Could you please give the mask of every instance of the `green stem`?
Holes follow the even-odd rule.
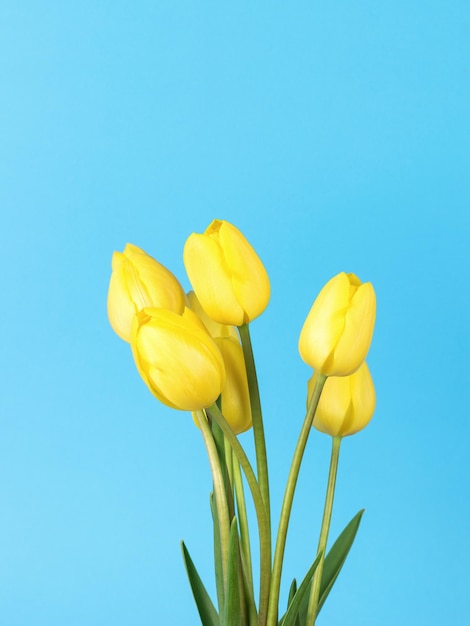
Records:
[[[220,539],[222,559],[222,568],[224,589],[226,584],[230,535],[230,523],[229,514],[225,490],[224,477],[220,464],[217,448],[209,425],[204,411],[196,411],[195,413],[204,441],[208,455],[213,479],[215,499],[219,524]]]
[[[231,520],[235,515],[234,485],[233,472],[233,453],[231,447],[224,436],[224,456],[226,471],[225,481],[227,502],[229,510],[229,515]]]
[[[207,410],[211,418],[219,425],[223,432],[241,466],[246,477],[247,481],[253,500],[258,524],[260,555],[260,590],[258,624],[260,626],[265,626],[266,622],[269,596],[269,592],[271,572],[271,544],[268,521],[263,499],[260,488],[253,470],[244,450],[233,431],[225,419],[218,406],[215,404]]]
[[[233,459],[233,472],[235,492],[237,507],[237,517],[239,522],[241,547],[247,571],[247,582],[253,591],[252,566],[251,553],[248,522],[246,510],[246,505],[243,485],[240,466],[238,459]]]
[[[336,480],[341,440],[343,440],[339,435],[332,438],[332,448],[327,489],[325,501],[324,511],[317,552],[322,554],[320,562],[315,572],[311,589],[307,617],[306,626],[314,626],[318,609],[320,591],[324,562],[324,558],[328,537],[332,513]]]
[[[280,518],[275,551],[271,583],[267,626],[277,626],[279,597],[283,561],[288,528],[294,495],[302,459],[322,390],[327,377],[321,374],[317,374],[314,388],[309,403],[306,416],[299,436],[291,465],[283,501]]]
[[[229,513],[229,519],[231,520],[234,514],[233,497],[233,492],[231,484],[231,480],[229,466],[226,456],[226,449],[227,445],[222,431],[216,422],[209,422],[210,424],[212,434],[216,447],[220,466],[224,482],[228,509]]]
[[[239,524],[239,528],[241,559],[241,567],[243,574],[246,588],[245,593],[246,598],[249,622],[249,626],[256,626],[258,622],[258,616],[254,599],[254,591],[250,540],[247,514],[243,483],[241,472],[240,464],[237,458],[233,458],[233,476],[237,509],[237,517]]]
[[[271,536],[270,507],[270,502],[267,457],[265,438],[260,399],[256,370],[253,353],[249,328],[248,323],[238,327],[242,345],[247,375],[252,415],[254,440],[255,444],[256,460],[258,476],[258,480],[267,516],[269,536]]]

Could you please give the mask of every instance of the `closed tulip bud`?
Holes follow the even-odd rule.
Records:
[[[154,307],[168,309],[177,313],[181,314],[185,306],[185,294],[179,282],[171,272],[158,262],[136,246],[127,243],[123,253],[114,252],[112,259],[112,273],[109,286],[107,307],[109,320],[113,329],[123,340],[130,342],[132,322],[135,314],[146,307]]]
[[[240,326],[249,322],[261,314],[267,306],[270,295],[270,287],[268,275],[261,261],[252,247],[239,230],[226,221],[214,220],[203,234],[192,233],[186,242],[184,250],[184,262],[192,286],[203,308],[209,317],[221,324]]]
[[[346,436],[354,434],[367,426],[371,419],[375,409],[376,399],[374,385],[368,367],[365,360],[357,371],[349,376],[339,377],[330,377],[326,380],[315,415],[313,424],[316,429],[332,436]],[[308,397],[310,397],[314,386],[316,373],[308,382]]]
[[[234,432],[237,434],[244,432],[252,427],[252,418],[246,370],[242,346],[238,340],[232,337],[222,337],[214,339],[220,350],[224,361],[226,373],[226,379],[221,398],[221,411]]]
[[[244,356],[237,328],[231,325],[220,324],[210,319],[201,306],[195,293],[191,291],[186,296],[191,309],[203,323],[219,348],[223,358],[226,372],[226,380],[221,397],[221,410],[235,434],[239,434],[249,429],[252,425],[251,407]],[[198,425],[197,419],[193,420]]]
[[[239,341],[239,334],[237,328],[232,325],[227,325],[216,322],[209,317],[202,307],[194,291],[187,292],[187,300],[190,308],[198,317],[202,322],[212,338],[221,337],[232,337],[238,341]]]
[[[376,302],[375,293],[371,283],[363,283],[353,274],[341,273],[334,277],[324,286],[314,303],[306,319],[299,338],[299,349],[302,359],[316,371],[327,376],[346,376],[357,370],[366,357],[372,340],[376,311]]]
[[[180,410],[195,411],[211,406],[219,396],[225,384],[225,367],[220,351],[198,318],[190,309],[186,308],[182,315],[164,309],[146,308],[135,315],[132,328],[131,345],[134,358],[139,373],[153,394],[166,405]]]

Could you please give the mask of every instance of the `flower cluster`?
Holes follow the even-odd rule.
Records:
[[[327,555],[326,550],[340,440],[364,428],[372,417],[375,407],[374,385],[365,359],[371,344],[375,320],[376,303],[374,289],[370,283],[362,283],[356,275],[341,273],[332,278],[320,292],[307,316],[299,337],[299,351],[302,358],[313,370],[307,389],[307,412],[292,463],[278,530],[274,560],[271,559],[271,530],[267,458],[258,388],[248,325],[266,309],[270,296],[270,285],[268,275],[258,255],[242,233],[227,221],[214,220],[203,234],[191,233],[184,247],[184,263],[193,290],[186,294],[176,277],[164,266],[136,246],[127,244],[123,252],[114,252],[108,296],[108,317],[115,332],[130,345],[138,372],[153,395],[168,407],[190,412],[204,439],[214,480],[214,509],[216,571],[219,611],[215,609],[199,578],[185,546],[183,553],[199,614],[204,625],[277,626],[281,573],[287,530],[296,482],[306,442],[312,425],[333,438],[332,459],[324,517],[315,560],[299,590],[292,588],[287,612],[282,619],[284,626],[292,624],[312,625],[341,567],[359,524],[360,515],[355,517]],[[258,525],[260,552],[260,578],[259,601],[255,603],[244,494],[240,471],[244,473],[255,507]],[[255,473],[236,436],[253,427],[257,469]],[[329,557],[336,564],[328,569],[333,578],[325,593],[324,566]]]
[[[220,396],[225,417],[237,435],[251,427],[251,416],[247,381],[242,348],[236,326],[250,321],[262,313],[268,304],[270,292],[268,276],[258,256],[240,231],[228,222],[215,220],[202,235],[192,234],[187,240],[184,252],[185,265],[194,290],[186,295],[181,285],[171,272],[135,245],[127,244],[123,253],[115,252],[112,261],[112,273],[108,295],[108,316],[113,329],[121,338],[130,343],[138,371],[152,393],[164,404],[180,410],[195,411],[210,407]]]

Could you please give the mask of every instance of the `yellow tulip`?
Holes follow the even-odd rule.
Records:
[[[166,405],[180,410],[195,411],[211,406],[219,396],[225,384],[225,367],[220,351],[196,315],[187,307],[181,315],[165,309],[145,308],[134,316],[131,338],[131,345],[134,358],[139,373],[153,394]]]
[[[232,337],[238,341],[239,341],[239,334],[237,328],[232,325],[227,325],[216,322],[209,317],[202,307],[194,291],[187,292],[187,300],[189,307],[198,317],[202,322],[211,336],[212,338],[221,337]]]
[[[219,348],[223,358],[226,372],[226,380],[221,397],[221,409],[225,418],[230,425],[235,434],[239,434],[249,429],[252,424],[252,418],[247,376],[243,352],[237,328],[231,325],[220,324],[210,319],[201,306],[195,293],[191,291],[186,296],[191,309],[203,323]],[[195,424],[198,425],[196,418]]]
[[[354,434],[367,426],[371,419],[375,409],[376,399],[374,385],[368,367],[365,360],[357,371],[351,375],[340,377],[330,377],[326,380],[315,415],[313,424],[316,429],[332,436],[346,436]],[[308,382],[308,397],[310,397],[314,386],[316,373]]]
[[[324,286],[314,303],[306,319],[299,338],[299,351],[303,360],[321,374],[328,376],[346,376],[357,370],[366,357],[372,340],[376,311],[376,302],[375,293],[371,283],[363,283],[353,274],[341,273],[334,277]]]
[[[214,339],[223,357],[226,373],[226,380],[222,391],[221,400],[221,411],[234,432],[237,434],[244,432],[252,427],[252,418],[246,370],[242,346],[238,340],[232,337],[222,337]]]
[[[109,319],[113,330],[124,340],[130,343],[132,321],[135,314],[146,307],[155,307],[167,309],[181,314],[185,306],[185,294],[179,282],[169,270],[136,246],[127,243],[123,253],[114,252],[112,259],[112,275],[110,281],[107,306]]]
[[[261,261],[252,247],[238,229],[226,221],[214,220],[202,235],[194,233],[187,239],[184,250],[184,262],[192,286],[203,308],[209,317],[221,324],[240,326],[249,322],[261,314],[267,306],[270,295],[270,287],[268,275]]]

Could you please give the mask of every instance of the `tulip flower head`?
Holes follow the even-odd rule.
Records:
[[[368,367],[365,360],[357,371],[349,376],[335,377],[330,377],[326,380],[315,415],[313,424],[316,429],[332,436],[346,436],[354,434],[366,427],[372,418],[375,409],[376,399],[374,385]],[[314,387],[316,373],[308,382],[308,397],[309,399]]]
[[[192,290],[186,296],[191,309],[202,322],[217,345],[223,358],[226,372],[226,380],[221,396],[221,411],[235,434],[239,434],[249,429],[252,425],[252,418],[247,376],[244,357],[238,331],[235,326],[219,324],[211,319],[202,308],[195,294]],[[198,421],[194,419],[196,426]]]
[[[346,376],[357,370],[366,357],[372,340],[376,311],[375,293],[371,283],[363,283],[353,274],[341,273],[334,277],[324,286],[314,303],[306,319],[299,338],[299,351],[303,360],[315,370],[327,376]]]
[[[112,273],[109,286],[107,306],[109,319],[113,330],[124,340],[130,343],[132,322],[134,317],[137,312],[147,307],[155,307],[167,309],[181,314],[185,306],[185,296],[184,291],[177,279],[169,270],[136,246],[127,243],[123,253],[114,252],[112,259]]]
[[[173,408],[190,411],[200,410],[211,406],[219,396],[225,384],[225,371],[224,362],[219,349],[211,338],[198,318],[190,309],[186,308],[182,315],[164,309],[146,308],[135,315],[132,328],[131,345],[134,358],[138,371],[150,390],[162,403]]]
[[[252,427],[252,417],[248,383],[242,346],[238,340],[233,337],[226,336],[215,338],[215,342],[219,348],[223,358],[226,372],[226,381],[220,397],[220,406],[221,412],[235,434],[237,435],[246,431]],[[198,420],[193,412],[193,420],[199,428]]]
[[[214,339],[223,357],[226,373],[226,379],[221,398],[221,411],[234,432],[237,434],[244,432],[252,427],[252,416],[245,363],[242,346],[238,340],[232,337],[222,337]]]
[[[261,314],[267,306],[270,295],[270,287],[268,275],[261,261],[252,247],[238,229],[226,221],[214,220],[202,235],[194,233],[187,239],[184,250],[184,263],[191,283],[201,305],[209,317],[221,324],[240,326],[249,322]]]
[[[194,291],[187,292],[187,300],[189,308],[195,313],[204,325],[212,338],[234,337],[239,343],[239,334],[237,329],[235,326],[231,325],[220,324],[209,317],[202,307]]]

